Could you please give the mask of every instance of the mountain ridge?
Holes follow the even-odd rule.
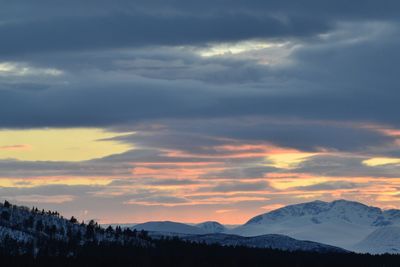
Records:
[[[131,229],[135,229],[139,231],[142,230],[156,232],[164,232],[184,234],[206,234],[207,232],[203,229],[199,227],[177,222],[169,221],[151,221],[132,226]]]
[[[290,205],[255,216],[243,224],[231,229],[226,228],[218,233],[252,237],[273,234],[285,235],[298,240],[307,240],[355,251],[375,253],[373,248],[358,250],[356,244],[360,242],[376,230],[383,227],[394,226],[400,226],[400,210],[394,209],[385,210],[378,207],[370,206],[359,202],[341,199],[328,202],[317,200],[309,202]],[[382,252],[392,252],[396,251],[396,247],[384,246],[388,249]],[[184,232],[185,235],[190,234],[203,234],[199,231],[192,232]],[[208,235],[214,232],[204,229]],[[159,231],[166,233],[166,229],[160,228]],[[175,233],[179,232],[179,229],[175,229]]]
[[[194,242],[210,244],[217,244],[225,246],[243,246],[255,248],[263,248],[276,249],[290,251],[309,251],[323,253],[347,253],[350,252],[341,248],[320,243],[304,240],[299,240],[283,235],[273,234],[256,236],[254,237],[245,237],[236,235],[221,233],[215,233],[213,234],[183,236],[181,239]]]

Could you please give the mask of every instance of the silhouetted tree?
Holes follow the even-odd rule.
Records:
[[[73,216],[72,216],[69,221],[71,221],[69,222],[75,224],[78,223],[78,220]]]
[[[3,206],[6,208],[10,208],[11,206],[11,204],[6,200],[5,199]]]

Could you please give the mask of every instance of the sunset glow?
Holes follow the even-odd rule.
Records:
[[[108,140],[124,134],[107,132],[100,129],[87,129],[83,128],[73,129],[47,129],[14,130],[0,130],[0,159],[13,159],[27,161],[81,161],[104,157],[108,155],[116,154],[125,152],[133,148],[131,145],[123,144],[116,141]]]

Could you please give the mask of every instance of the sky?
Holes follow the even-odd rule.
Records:
[[[22,205],[57,210],[67,217],[73,215],[82,220],[96,219],[101,223],[137,223],[155,220],[169,220],[194,223],[211,220],[229,224],[244,223],[253,216],[290,204],[319,200],[348,199],[387,209],[400,207],[400,84],[399,80],[400,44],[400,2],[396,0],[336,0],[251,0],[169,0],[68,0],[24,0],[12,1],[0,0],[0,198]]]

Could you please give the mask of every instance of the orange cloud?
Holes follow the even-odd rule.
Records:
[[[67,176],[50,176],[52,177],[44,176],[42,177],[38,176],[37,177],[23,178],[14,178],[0,177],[0,187],[16,187],[16,188],[44,186],[49,185],[72,185],[70,186],[77,185],[106,185],[110,183],[113,179],[109,177],[89,177]]]
[[[203,168],[182,168],[178,167],[165,168],[159,169],[155,168],[137,167],[133,169],[132,173],[134,177],[142,177],[161,178],[159,179],[166,178],[197,178],[207,173],[214,171],[221,171],[226,169],[222,167],[218,167],[212,168],[213,167]]]
[[[170,166],[175,167],[173,166],[186,167],[193,167],[197,166],[201,167],[205,166],[214,165],[223,164],[223,162],[135,162],[131,164],[133,164],[136,166]]]
[[[20,144],[18,145],[12,145],[0,146],[0,150],[7,150],[11,151],[18,150],[30,150],[32,147],[30,145],[24,144]]]
[[[278,208],[287,204],[319,199],[324,200],[331,200],[339,198],[344,198],[362,201],[368,204],[386,207],[398,207],[400,198],[398,192],[400,185],[400,178],[364,177],[333,177],[317,175],[312,173],[296,173],[294,169],[287,168],[275,173],[259,174],[263,177],[251,177],[252,182],[259,181],[268,182],[269,186],[260,190],[247,192],[241,191],[239,187],[233,187],[225,192],[213,192],[212,188],[221,183],[228,183],[233,181],[229,176],[216,179],[212,179],[216,173],[242,168],[239,162],[245,162],[243,167],[266,166],[272,162],[272,166],[290,166],[311,156],[332,153],[321,151],[315,154],[308,154],[298,150],[283,148],[268,144],[240,144],[232,142],[234,144],[204,148],[208,153],[191,153],[179,150],[160,150],[163,157],[171,157],[178,162],[171,162],[167,159],[158,161],[130,162],[131,169],[131,175],[127,175],[126,180],[115,177],[93,177],[63,176],[20,178],[0,178],[0,186],[7,187],[34,187],[48,185],[99,185],[100,190],[87,192],[89,197],[93,197],[115,199],[124,195],[124,208],[143,208],[143,212],[137,215],[125,215],[121,212],[113,215],[112,222],[135,222],[152,220],[173,220],[197,222],[209,219],[216,220],[226,223],[241,223],[258,214]],[[57,204],[76,200],[72,197],[60,194],[59,198],[53,197],[46,199],[42,196],[37,195],[21,196],[18,201],[34,201]],[[307,190],[307,186],[338,181],[343,181],[366,184],[366,186],[351,188],[327,188],[321,187],[311,190]],[[181,198],[183,202],[170,203],[162,198],[147,199],[138,195],[149,195]],[[0,150],[29,149],[29,146],[21,145],[0,147]],[[249,177],[234,178],[234,183],[244,183],[249,182]],[[92,215],[105,221],[112,221],[110,215]],[[166,181],[173,179],[179,181],[192,180],[196,183],[170,183]],[[392,131],[386,130],[386,134],[400,135],[400,131]],[[346,155],[336,152],[336,156]],[[246,159],[241,161],[229,159]]]

